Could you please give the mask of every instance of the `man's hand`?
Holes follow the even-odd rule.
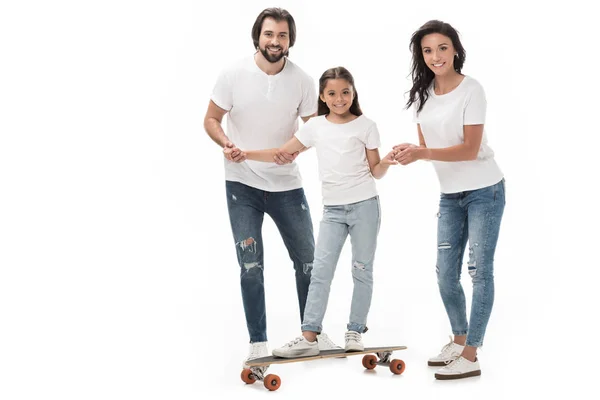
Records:
[[[279,165],[283,165],[288,164],[294,161],[299,154],[299,152],[296,152],[292,154],[280,150],[275,154],[274,159],[275,163]]]
[[[241,150],[235,146],[232,142],[228,141],[223,148],[223,152],[226,159],[233,162],[240,163],[246,160],[246,153]]]

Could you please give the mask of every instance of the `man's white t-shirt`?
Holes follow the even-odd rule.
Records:
[[[294,135],[305,147],[315,147],[319,168],[320,179],[322,183],[322,196],[324,205],[344,205],[366,200],[377,195],[375,180],[371,174],[366,155],[366,149],[376,149],[380,147],[380,138],[376,123],[362,115],[351,121],[343,124],[332,123],[323,116],[313,117]]]
[[[477,125],[485,123],[486,111],[487,104],[483,88],[479,82],[469,76],[465,76],[462,82],[452,91],[443,95],[436,95],[433,89],[433,82],[429,89],[429,97],[420,113],[416,113],[418,105],[415,103],[413,110],[415,121],[419,124],[428,148],[446,148],[464,143],[464,125]],[[453,193],[478,189],[496,184],[504,177],[494,158],[494,152],[487,143],[486,133],[484,128],[482,142],[476,160],[455,162],[431,161],[438,176],[442,193]]]
[[[253,150],[279,148],[291,138],[298,128],[298,118],[313,115],[317,109],[317,94],[313,79],[287,58],[284,67],[277,75],[268,75],[257,66],[252,55],[238,62],[221,73],[213,90],[211,100],[219,107],[227,111],[227,134],[232,143],[242,150]],[[277,164],[247,160],[241,163],[235,163],[225,159],[225,179],[242,183],[261,190],[277,192],[300,188],[302,184],[299,168],[295,162],[281,166]]]

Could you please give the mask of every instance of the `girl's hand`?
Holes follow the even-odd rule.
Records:
[[[386,166],[397,165],[398,163],[399,162],[395,160],[395,158],[398,152],[396,150],[392,150],[382,158],[380,162],[381,164]]]

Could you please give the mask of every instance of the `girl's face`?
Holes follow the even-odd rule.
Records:
[[[456,53],[455,49],[450,38],[444,35],[437,33],[433,33],[424,36],[421,41],[422,54],[426,65],[433,71],[436,76],[443,76],[455,72],[454,67],[454,60]]]
[[[340,116],[346,116],[349,112],[349,110],[353,102],[354,94],[353,88],[347,80],[343,79],[329,79],[323,91],[320,95],[320,99],[327,105],[331,113],[334,113]]]

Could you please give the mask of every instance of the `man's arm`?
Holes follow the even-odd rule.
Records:
[[[241,162],[245,160],[246,155],[233,144],[229,139],[222,128],[222,120],[224,116],[228,111],[219,107],[211,100],[209,103],[207,111],[204,120],[204,129],[212,140],[223,148],[224,155],[229,160],[235,162]]]

